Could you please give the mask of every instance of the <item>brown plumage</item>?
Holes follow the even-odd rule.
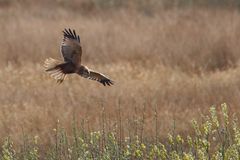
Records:
[[[82,48],[81,48],[79,35],[76,35],[75,30],[67,29],[66,28],[63,32],[64,37],[60,48],[63,59],[64,62],[50,58],[46,59],[44,65],[46,69],[46,73],[47,71],[51,76],[57,80],[57,83],[62,83],[66,75],[69,74],[75,73],[85,78],[86,78],[97,81],[101,83],[105,86],[106,85],[113,85],[113,81],[101,73],[94,71],[83,65],[81,65]]]

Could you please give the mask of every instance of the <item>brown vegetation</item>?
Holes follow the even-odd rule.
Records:
[[[210,106],[226,102],[230,107],[230,112],[237,112],[239,106],[240,88],[240,68],[239,64],[240,36],[240,13],[234,9],[174,8],[166,10],[160,9],[152,14],[148,14],[132,8],[107,11],[100,11],[96,9],[90,13],[82,12],[76,8],[59,6],[40,7],[29,4],[27,9],[18,2],[0,7],[0,25],[1,35],[0,46],[1,50],[0,59],[0,102],[0,124],[1,136],[10,135],[17,139],[22,135],[22,131],[36,135],[49,137],[58,119],[64,127],[69,128],[74,114],[78,121],[85,120],[90,129],[99,129],[104,107],[106,115],[107,127],[112,129],[119,120],[119,108],[121,113],[122,124],[125,131],[137,129],[138,123],[137,118],[140,122],[144,112],[144,134],[151,136],[154,132],[154,117],[155,107],[157,108],[159,131],[160,136],[171,130],[173,122],[177,123],[177,130],[183,132],[188,131],[189,121],[194,118],[198,119],[202,113],[207,111]],[[117,82],[113,87],[106,87],[77,76],[69,76],[62,85],[57,85],[44,71],[42,64],[46,57],[60,58],[59,47],[62,37],[61,31],[66,27],[75,29],[80,35],[83,48],[83,63],[95,69],[103,71]]]

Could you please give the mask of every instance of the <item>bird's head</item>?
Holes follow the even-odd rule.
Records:
[[[89,77],[90,73],[89,69],[85,66],[80,66],[78,72],[78,74],[84,77]]]

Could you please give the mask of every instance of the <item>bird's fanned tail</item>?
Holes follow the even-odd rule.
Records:
[[[66,75],[66,74],[63,73],[61,68],[59,67],[58,67],[61,63],[61,62],[52,58],[47,58],[49,59],[46,59],[44,63],[45,71],[49,73],[51,77],[52,77],[57,80],[57,83],[62,83]]]

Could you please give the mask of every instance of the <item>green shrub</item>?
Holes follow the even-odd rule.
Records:
[[[178,134],[169,134],[167,139],[164,143],[158,139],[151,141],[148,137],[144,137],[145,141],[142,141],[143,137],[136,135],[133,137],[125,137],[122,141],[119,137],[115,130],[107,132],[103,131],[97,131],[88,133],[82,129],[78,128],[74,120],[72,133],[73,132],[71,136],[67,135],[66,131],[57,124],[57,127],[54,129],[55,133],[55,143],[50,145],[46,153],[41,153],[42,157],[40,157],[38,142],[39,137],[29,138],[27,136],[23,136],[23,144],[20,150],[14,148],[13,143],[9,137],[5,139],[2,146],[1,159],[4,160],[14,160],[16,159],[31,160],[45,159],[50,160],[62,160],[69,159],[73,160],[84,159],[104,159],[108,160],[115,159],[146,159],[153,160],[157,159],[166,160],[192,160],[196,159],[203,160],[209,159],[214,160],[227,160],[229,159],[236,160],[240,159],[240,130],[236,116],[230,119],[227,106],[226,104],[221,104],[221,114],[218,115],[215,107],[210,107],[210,115],[203,116],[203,120],[199,122],[192,120],[192,127],[194,132],[192,134],[182,136]]]

